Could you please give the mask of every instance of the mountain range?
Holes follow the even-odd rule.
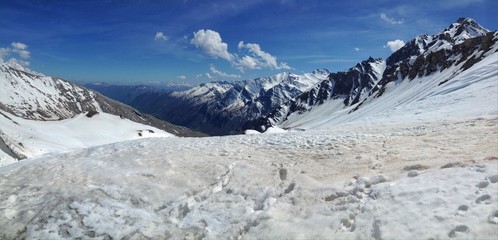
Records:
[[[385,60],[369,58],[342,72],[332,73],[324,69],[305,74],[281,73],[275,76],[235,82],[214,82],[178,91],[137,86],[95,85],[136,108],[127,106],[77,84],[59,78],[49,77],[12,62],[0,63],[0,207],[0,239],[414,239],[495,239],[498,234],[498,103],[498,35],[483,28],[472,19],[462,18],[437,35],[420,35]],[[173,119],[213,134],[246,133],[234,136],[214,137],[177,137],[203,135],[158,119],[141,112]]]
[[[0,148],[12,158],[21,159],[33,156],[54,149],[61,149],[79,146],[89,146],[131,139],[144,136],[141,131],[156,132],[160,135],[191,136],[206,136],[185,127],[178,126],[143,113],[129,106],[106,97],[101,94],[74,83],[58,78],[43,75],[13,62],[0,63]],[[77,137],[92,136],[92,140],[81,140],[75,146],[70,143],[75,138],[58,136],[57,134]],[[65,132],[60,129],[72,124],[75,126]],[[47,141],[58,144],[52,144],[40,143]],[[120,123],[110,123],[120,119]],[[123,135],[123,131],[130,131]]]
[[[248,129],[263,131],[272,126],[289,127],[288,120],[291,115],[305,115],[318,106],[325,104],[342,114],[349,114],[363,107],[366,103],[374,101],[387,101],[383,96],[386,91],[396,91],[396,86],[405,81],[409,82],[429,76],[444,76],[443,80],[438,78],[437,87],[446,83],[488,56],[496,49],[496,32],[491,32],[470,18],[460,18],[444,30],[433,35],[421,35],[410,41],[386,59],[370,58],[345,71],[332,73],[325,69],[321,69],[301,75],[285,72],[274,76],[234,82],[215,82],[207,83],[182,91],[147,91],[136,94],[137,90],[132,90],[134,96],[127,101],[131,106],[162,119],[212,135],[221,135],[241,133]]]
[[[99,113],[105,123],[112,122],[111,116],[129,120],[144,126],[127,125],[124,129],[136,129],[126,138],[109,137],[117,134],[113,127],[108,127],[107,140],[98,142],[99,144],[145,136],[147,125],[177,136],[196,136],[236,134],[253,129],[262,132],[274,127],[303,130],[329,122],[339,123],[381,116],[384,112],[410,106],[406,104],[422,104],[426,99],[440,96],[472,85],[468,74],[478,74],[473,81],[489,81],[494,75],[493,55],[497,50],[497,32],[491,32],[469,18],[461,18],[439,33],[432,35],[420,35],[395,52],[385,60],[371,57],[342,72],[333,73],[325,69],[318,69],[310,73],[300,74],[285,72],[273,76],[241,81],[205,83],[195,87],[175,86],[161,89],[149,86],[125,86],[102,84],[86,85],[122,102],[113,100],[83,86],[58,78],[47,76],[11,62],[0,64],[0,110],[2,122],[0,148],[13,159],[21,159],[55,149],[75,147],[59,143],[62,147],[42,147],[33,140],[31,146],[25,140],[39,136],[15,134],[29,127],[44,129],[38,123],[73,121],[75,125],[85,125],[89,121],[79,117],[83,115],[92,116]],[[84,134],[104,132],[103,123],[94,125],[95,130],[87,130]],[[45,136],[50,131],[44,131],[44,141],[54,141],[55,136]],[[87,145],[79,141],[80,146],[92,146],[95,141],[87,141]],[[74,138],[81,137],[82,132],[73,132]]]

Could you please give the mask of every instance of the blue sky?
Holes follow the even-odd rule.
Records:
[[[284,71],[299,73],[309,72],[318,68],[326,68],[332,71],[344,70],[371,56],[387,58],[401,41],[406,42],[420,34],[433,34],[442,30],[461,17],[471,17],[491,31],[498,29],[498,0],[393,1],[389,0],[330,1],[298,0],[216,0],[208,1],[186,0],[155,1],[137,0],[60,0],[0,0],[0,56],[5,61],[13,58],[42,73],[80,82],[106,82],[124,84],[177,82],[196,83],[218,80],[240,80],[272,75]]]

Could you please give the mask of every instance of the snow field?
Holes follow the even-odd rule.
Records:
[[[417,77],[411,81],[407,79],[389,83],[385,93],[378,98],[371,98],[364,102],[358,110],[352,111],[356,106],[344,108],[343,99],[334,99],[314,108],[310,111],[303,114],[293,113],[278,127],[285,128],[299,128],[303,129],[326,128],[330,126],[347,124],[358,125],[366,125],[370,123],[387,122],[395,123],[402,122],[424,122],[428,121],[450,119],[454,120],[494,116],[498,115],[498,52],[493,52],[470,68],[456,75],[460,66],[454,66],[442,72],[424,77]]]
[[[22,119],[6,112],[0,111],[0,135],[5,142],[15,153],[28,157],[36,157],[47,153],[71,151],[77,149],[123,141],[148,137],[170,137],[174,135],[150,126],[133,122],[127,119],[122,119],[118,116],[100,112],[90,118],[82,114],[77,115],[73,118],[59,121],[39,121]],[[0,166],[16,161],[3,153],[0,157]]]
[[[32,239],[81,238],[118,238],[141,239],[147,238],[198,239],[392,239],[406,238],[437,239],[494,239],[498,234],[497,222],[498,218],[498,146],[496,118],[481,118],[459,121],[439,121],[405,124],[380,123],[361,126],[346,125],[308,131],[205,138],[151,138],[100,146],[26,160],[0,168],[0,230],[6,238],[25,237]]]

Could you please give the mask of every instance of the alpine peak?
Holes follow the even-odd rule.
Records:
[[[445,39],[450,40],[457,44],[461,43],[467,39],[476,37],[484,35],[490,31],[477,23],[474,19],[470,18],[459,18],[456,22],[452,24],[442,32],[441,31],[440,36],[444,36]]]

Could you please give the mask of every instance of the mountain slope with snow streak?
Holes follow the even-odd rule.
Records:
[[[410,42],[386,59],[382,68],[370,68],[379,69],[380,79],[366,86],[365,91],[358,91],[358,87],[351,84],[345,88],[351,90],[350,94],[339,94],[341,88],[337,88],[336,74],[331,74],[329,80],[325,80],[310,91],[302,94],[294,100],[284,104],[265,117],[260,118],[248,127],[262,130],[275,125],[285,128],[300,128],[305,129],[329,122],[333,124],[355,120],[361,120],[367,117],[376,116],[395,107],[409,107],[428,97],[436,97],[447,91],[446,88],[454,89],[457,84],[460,96],[443,98],[439,97],[439,101],[431,101],[439,106],[447,104],[447,100],[453,103],[447,108],[462,115],[467,109],[473,113],[480,110],[494,114],[496,110],[496,91],[493,87],[496,82],[498,39],[498,32],[490,32],[469,18],[462,18],[441,33],[430,36],[426,35],[418,37]],[[471,88],[482,88],[482,94]],[[483,104],[478,108],[470,106],[474,104]],[[357,72],[356,67],[347,72]],[[466,106],[463,110],[456,110],[462,106]],[[348,79],[359,79],[359,77],[349,77]],[[418,110],[417,114],[427,112]],[[471,91],[466,96],[464,91]],[[434,109],[427,105],[429,111]],[[364,63],[373,62],[369,60]]]
[[[77,113],[81,113],[90,109],[101,111],[99,104],[95,99],[94,93],[90,91],[86,91],[82,88],[76,85],[58,78],[54,78],[40,74],[26,71],[26,68],[20,68],[20,66],[12,66],[5,63],[0,63],[0,101],[3,110],[11,112],[17,116],[28,119],[41,120],[58,120],[72,117]]]
[[[47,121],[56,120],[61,120],[75,117],[76,115],[92,111],[102,112],[122,117],[140,123],[153,126],[171,133],[178,136],[201,136],[201,134],[192,131],[185,127],[177,126],[155,118],[149,115],[141,113],[135,109],[123,104],[105,97],[102,95],[77,84],[58,78],[47,76],[33,71],[17,64],[7,63],[0,63],[0,109],[22,118],[27,119]]]
[[[463,119],[471,117],[492,117],[498,115],[498,58],[498,53],[494,52],[470,68],[455,76],[454,69],[458,69],[458,66],[441,73],[415,79],[411,81],[402,81],[389,83],[387,90],[380,98],[367,99],[360,108],[352,107],[344,108],[341,102],[332,100],[317,107],[308,112],[301,114],[292,114],[279,126],[283,128],[311,129],[353,122],[382,121],[386,122],[411,121],[431,121],[437,119]]]
[[[128,106],[110,99],[76,84],[57,78],[46,76],[14,63],[0,63],[0,166],[21,159],[38,156],[45,153],[65,151],[80,147],[87,147],[134,139],[139,135],[146,136],[203,136],[184,127],[177,126],[142,113]],[[91,118],[84,117],[85,114],[98,114]],[[142,131],[150,128],[150,134]]]

